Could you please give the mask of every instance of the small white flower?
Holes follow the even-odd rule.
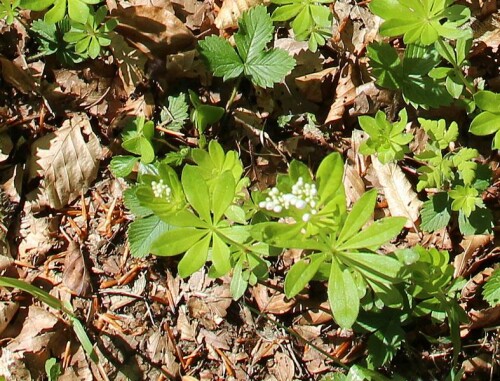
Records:
[[[303,200],[297,200],[295,204],[295,207],[300,210],[304,209],[307,205],[305,201]]]
[[[302,217],[302,219],[304,222],[308,222],[310,220],[311,216],[309,213],[305,213]]]
[[[280,213],[282,210],[282,206],[278,205],[276,205],[273,209],[274,212],[276,213]]]

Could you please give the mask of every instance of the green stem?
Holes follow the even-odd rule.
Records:
[[[241,82],[241,77],[242,79],[241,75],[235,82],[230,96],[226,104],[225,109],[226,113],[228,112],[234,102],[235,99],[237,94],[237,91]]]
[[[455,59],[455,57],[448,56],[447,59],[453,66],[454,69],[459,78],[472,96],[475,94],[476,90],[472,84],[467,80],[458,64],[457,63]],[[436,40],[444,52],[448,52],[447,48],[443,41],[441,37]]]

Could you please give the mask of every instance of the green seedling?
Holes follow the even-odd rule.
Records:
[[[67,13],[71,20],[84,24],[86,23],[90,12],[90,5],[98,4],[102,0],[21,0],[21,7],[35,11],[42,11],[51,7],[45,14],[44,19],[47,23],[55,23],[62,20]]]

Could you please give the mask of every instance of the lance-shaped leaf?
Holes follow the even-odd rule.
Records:
[[[359,298],[356,284],[349,269],[342,270],[338,262],[334,259],[332,261],[328,284],[328,298],[332,313],[335,320],[339,326],[346,329],[352,327],[357,318],[359,311]]]

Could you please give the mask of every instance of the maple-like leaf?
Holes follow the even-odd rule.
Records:
[[[282,49],[266,49],[266,45],[272,40],[273,26],[271,18],[264,6],[258,6],[243,13],[239,23],[239,30],[234,36],[237,52],[226,39],[216,36],[211,36],[199,42],[200,53],[215,76],[221,77],[225,80],[238,77],[243,74],[250,78],[255,85],[262,87],[271,87],[276,83],[281,82],[284,78],[295,66],[295,59]]]
[[[63,207],[79,195],[83,189],[88,188],[92,181],[96,178],[101,154],[101,146],[97,137],[92,131],[88,118],[84,115],[77,115],[65,122],[61,128],[39,139],[34,143],[34,147],[37,166],[36,170],[38,174],[44,181],[45,190],[50,206],[57,209]]]

